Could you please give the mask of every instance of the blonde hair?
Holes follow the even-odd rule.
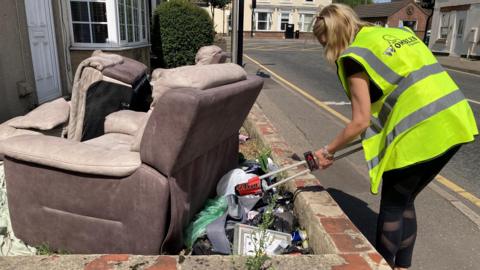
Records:
[[[341,4],[330,4],[322,9],[317,17],[313,28],[313,32],[317,39],[320,41],[322,35],[325,35],[326,42],[325,47],[325,57],[330,63],[334,63],[342,53],[353,41],[358,31],[364,26],[371,26],[373,24],[360,20],[357,14],[349,6]]]

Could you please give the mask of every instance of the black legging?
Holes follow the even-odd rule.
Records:
[[[377,250],[391,266],[395,266],[407,268],[411,266],[411,262],[414,245],[416,238],[417,228],[416,215],[414,205],[414,201],[417,195],[428,185],[447,163],[450,159],[458,150],[461,146],[455,146],[440,156],[432,160],[413,165],[405,168],[384,172],[379,216],[378,217],[376,245]]]

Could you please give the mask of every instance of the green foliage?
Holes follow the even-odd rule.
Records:
[[[368,4],[372,4],[374,2],[371,0],[335,0],[334,3],[340,3],[348,5],[352,7],[354,7],[358,5]]]
[[[267,173],[268,171],[268,158],[269,158],[271,154],[271,150],[267,148],[264,149],[263,148],[259,155],[258,160],[263,171]]]
[[[60,254],[64,255],[69,254],[69,252],[65,250],[54,250],[47,245],[49,244],[44,243],[37,247],[36,246],[37,252],[36,250],[36,255],[45,255]]]
[[[152,51],[158,58],[157,62],[152,63],[153,67],[171,68],[186,65],[194,64],[195,55],[200,47],[213,44],[214,38],[214,32],[213,23],[207,11],[186,0],[172,0],[161,4],[156,9],[152,25]]]
[[[246,266],[248,270],[270,270],[275,269],[267,263],[271,258],[265,253],[265,249],[267,248],[270,243],[268,243],[267,232],[268,228],[273,224],[274,220],[274,216],[273,212],[278,198],[278,194],[274,194],[270,199],[269,203],[267,207],[262,215],[262,221],[258,227],[258,231],[253,234],[253,238],[254,248],[255,255],[247,258],[246,262]]]

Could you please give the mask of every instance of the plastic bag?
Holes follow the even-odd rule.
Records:
[[[220,196],[213,199],[209,199],[206,203],[204,208],[201,212],[197,214],[193,222],[191,222],[185,231],[184,241],[187,248],[191,249],[197,238],[201,236],[206,233],[206,227],[212,222],[224,214],[228,206],[225,197]]]

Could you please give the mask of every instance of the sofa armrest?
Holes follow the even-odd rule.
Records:
[[[129,110],[122,110],[109,114],[106,118],[104,124],[104,133],[120,133],[135,136],[145,120],[147,113],[145,112],[140,112]]]
[[[4,150],[5,157],[10,157],[19,160],[56,168],[76,172],[115,177],[124,177],[130,175],[141,166],[141,161],[139,153],[126,151],[120,151],[110,150],[96,146],[70,140],[48,136],[26,135],[8,139],[2,142]]]

